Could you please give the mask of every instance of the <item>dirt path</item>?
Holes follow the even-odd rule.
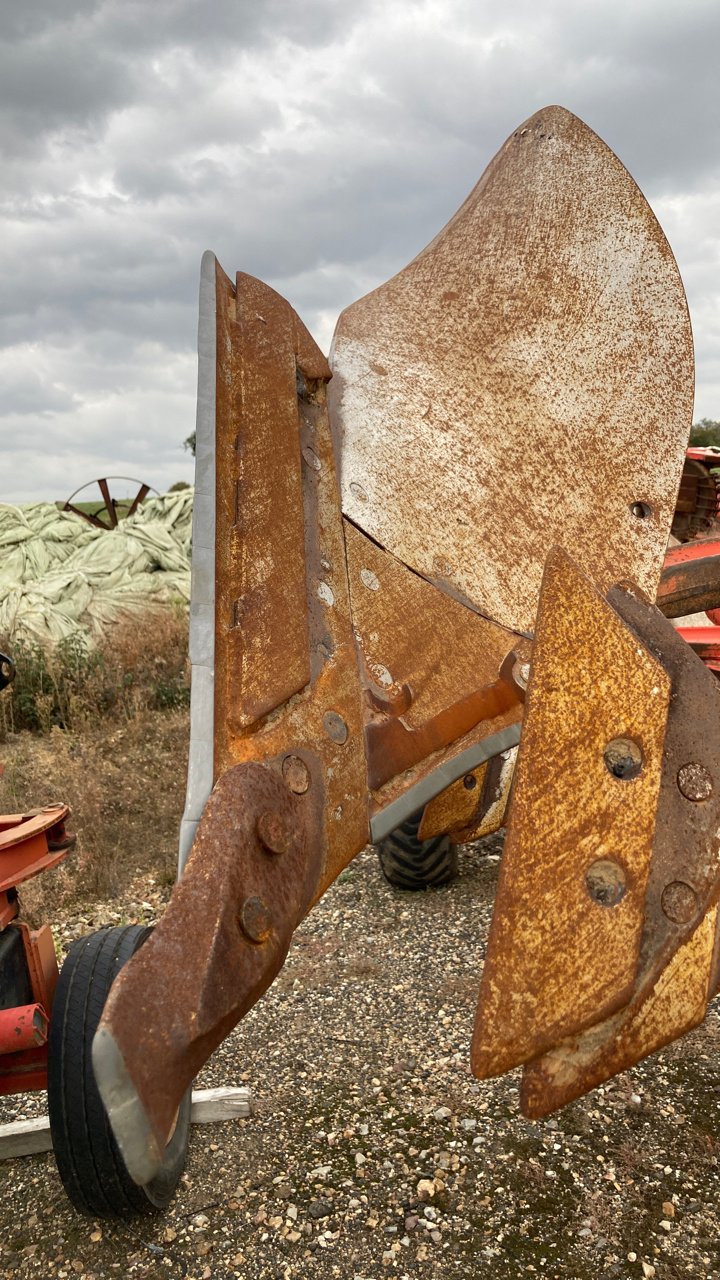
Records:
[[[720,1027],[716,1011],[697,1033],[546,1122],[527,1122],[518,1114],[517,1077],[485,1084],[468,1074],[468,1049],[480,967],[497,873],[497,854],[467,851],[461,881],[440,892],[403,896],[383,883],[371,852],[360,856],[301,928],[279,981],[218,1052],[198,1083],[202,1086],[246,1083],[254,1090],[258,1113],[250,1120],[195,1128],[186,1178],[169,1213],[121,1225],[82,1220],[66,1202],[50,1155],[0,1165],[0,1277],[193,1277],[197,1280],[379,1279],[385,1277],[503,1280],[521,1276],[677,1280],[683,1277],[720,1277],[719,1173]],[[144,908],[136,885],[133,899],[83,913],[64,927],[68,938],[115,915],[150,914],[156,894],[147,886]],[[43,1098],[6,1099],[0,1121],[45,1106]]]

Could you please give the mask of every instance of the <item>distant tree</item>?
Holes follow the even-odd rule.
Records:
[[[690,444],[701,447],[716,446],[720,447],[720,421],[704,418],[699,422],[692,425],[690,436]]]
[[[189,489],[191,487],[189,483],[185,481],[179,481],[172,484],[167,492],[175,492]]]
[[[193,456],[195,456],[196,450],[196,432],[194,431],[184,440],[183,445],[184,449],[190,451]]]

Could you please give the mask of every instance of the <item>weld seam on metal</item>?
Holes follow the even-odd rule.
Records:
[[[178,870],[181,874],[190,851],[198,823],[213,785],[215,604],[215,499],[216,465],[215,431],[216,415],[216,258],[210,251],[203,253],[200,278],[198,338],[198,381],[196,427],[195,477],[192,531],[192,569],[190,615],[191,702],[190,723],[190,742],[185,807],[180,826]]]
[[[521,728],[520,724],[514,724],[466,749],[440,766],[371,818],[370,829],[372,842],[376,843],[421,809],[454,782],[486,761],[519,743]]]

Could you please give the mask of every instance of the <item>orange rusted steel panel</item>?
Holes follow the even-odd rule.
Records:
[[[632,993],[639,961],[671,682],[657,659],[641,644],[562,550],[548,558],[538,618],[523,735],[517,759],[515,792],[486,957],[472,1047],[473,1070],[482,1077],[500,1074],[624,1006]],[[636,777],[617,777],[606,753],[613,742],[628,743],[627,754],[640,753],[643,764]],[[618,901],[610,911],[604,903],[602,876],[618,876]]]
[[[485,792],[485,785],[489,769],[502,757],[498,756],[470,772],[442,792],[427,805],[423,813],[417,837],[424,841],[446,833],[454,834],[458,830],[468,827],[481,809]]]
[[[602,599],[562,552],[556,552],[549,562],[540,608],[514,799],[479,1002],[473,1046],[473,1068],[484,1076],[525,1063],[521,1102],[527,1115],[540,1116],[565,1104],[697,1025],[718,985],[717,905],[720,894],[717,833],[720,828],[720,686],[673,626],[634,586],[616,586]],[[571,645],[575,665],[566,662]]]
[[[565,1105],[699,1025],[705,1017],[708,1002],[714,993],[710,982],[717,923],[717,907],[713,907],[701,920],[687,941],[682,944],[655,980],[636,994],[628,1006],[604,1022],[563,1043],[524,1067],[521,1090],[521,1109],[527,1117],[539,1118]]]
[[[235,286],[217,264],[216,271],[217,338],[216,425],[216,720],[231,732],[241,732],[305,686],[311,677],[306,601],[304,523],[297,389],[298,369],[308,378],[329,377],[327,362],[304,328],[297,327],[291,307],[273,290],[252,277],[238,273]]]
[[[377,804],[383,804],[409,782],[416,782],[436,767],[441,749],[445,758],[466,746],[468,733],[474,741],[519,718],[524,690],[514,680],[515,660],[509,661],[506,674],[500,674],[511,653],[528,655],[529,643],[452,599],[374,543],[346,520],[344,524],[353,623],[365,694],[365,731],[368,750],[369,782]]]
[[[284,961],[293,931],[312,902],[322,858],[321,807],[313,802],[313,785],[304,793],[293,793],[282,772],[254,762],[228,768],[217,783],[201,820],[188,864],[154,933],[120,973],[111,990],[93,1046],[93,1060],[101,1093],[110,1078],[113,1087],[105,1099],[112,1109],[132,1098],[117,1136],[129,1169],[139,1181],[148,1181],[169,1137],[181,1098],[206,1059],[272,981]],[[138,1027],[150,1029],[152,1049],[138,1031]]]
[[[340,461],[343,511],[357,526],[410,567],[498,622],[523,632],[533,629],[544,558],[553,544],[564,546],[602,589],[626,575],[654,596],[670,528],[692,414],[693,364],[691,334],[683,288],[671,251],[645,199],[617,158],[585,124],[558,106],[539,112],[511,135],[460,210],[425,250],[393,279],[347,309],[338,322],[331,355],[330,395]]]

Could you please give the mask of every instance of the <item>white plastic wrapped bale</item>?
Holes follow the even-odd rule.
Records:
[[[0,504],[0,635],[54,643],[78,631],[96,637],[118,618],[151,606],[189,601],[192,508],[193,490],[187,489],[146,500],[141,509],[113,530],[96,529],[74,514],[61,512],[50,502],[19,506]]]

